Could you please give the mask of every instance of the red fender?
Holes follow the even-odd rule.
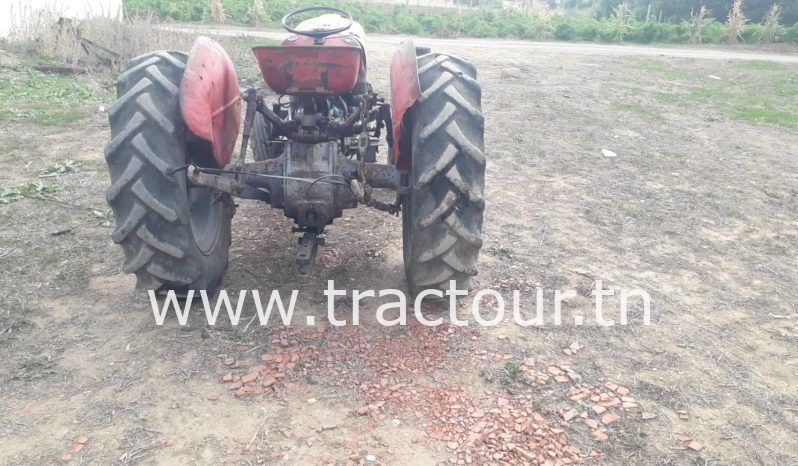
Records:
[[[316,45],[313,38],[293,35],[276,46],[256,46],[252,49],[267,85],[278,94],[288,94],[304,92],[314,92],[330,94],[341,94],[349,92],[356,84],[360,75],[365,74],[365,54],[362,46],[355,36],[345,34],[325,37],[323,46]]]
[[[417,68],[416,50],[412,39],[407,39],[401,43],[392,58],[390,70],[391,100],[394,143],[393,151],[394,155],[394,165],[401,170],[409,170],[412,164],[410,148],[406,147],[407,135],[402,132],[409,130],[405,126],[404,118],[407,112],[418,99],[421,94]]]
[[[195,135],[211,144],[213,155],[218,167],[223,167],[229,163],[236,144],[241,122],[241,95],[236,74],[230,58],[219,44],[209,38],[200,36],[196,40],[190,52],[180,87],[180,104],[183,118],[189,130]]]

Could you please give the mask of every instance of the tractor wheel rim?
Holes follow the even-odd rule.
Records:
[[[191,228],[197,248],[201,251],[203,255],[210,255],[215,248],[219,238],[221,230],[224,205],[223,201],[215,198],[209,189],[202,187],[192,187],[188,189],[188,194],[190,209],[190,220]]]

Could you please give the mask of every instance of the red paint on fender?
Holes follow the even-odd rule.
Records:
[[[338,94],[349,92],[355,85],[360,74],[364,67],[363,51],[356,39],[348,39],[352,43],[344,43],[342,38],[339,45],[289,45],[285,43],[279,46],[257,46],[252,48],[264,78],[269,87],[278,94],[311,93]]]
[[[407,39],[401,43],[392,58],[390,70],[391,100],[394,142],[394,165],[401,170],[410,170],[412,163],[410,149],[403,144],[403,120],[407,111],[417,101],[421,94],[417,68],[416,51],[412,39]]]
[[[180,87],[180,104],[183,117],[188,129],[197,136],[211,143],[213,154],[218,167],[223,167],[229,163],[236,144],[241,121],[241,96],[236,74],[230,58],[219,44],[208,38],[200,36],[196,40],[190,52]]]

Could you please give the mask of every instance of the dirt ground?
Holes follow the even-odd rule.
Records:
[[[798,465],[798,156],[798,64],[755,61],[570,52],[566,49],[507,48],[473,41],[426,41],[439,51],[465,56],[478,66],[486,125],[487,174],[484,242],[477,287],[522,291],[531,303],[535,287],[578,291],[563,307],[563,324],[521,328],[508,319],[497,327],[381,327],[373,321],[376,300],[363,305],[360,327],[333,328],[326,323],[324,289],[329,278],[345,289],[404,288],[400,219],[365,209],[349,211],[331,229],[311,277],[299,278],[293,265],[295,240],[288,219],[260,204],[243,200],[234,219],[230,263],[223,286],[234,296],[242,289],[300,291],[295,327],[207,325],[197,312],[183,328],[171,317],[162,328],[155,324],[148,299],[133,293],[134,278],[121,273],[122,251],[109,239],[113,227],[103,196],[110,182],[103,157],[112,82],[106,78],[78,77],[91,92],[78,105],[86,112],[67,124],[32,124],[33,110],[17,111],[13,100],[0,101],[0,190],[35,181],[59,185],[53,196],[25,196],[0,208],[0,464],[220,464],[433,464],[437,463],[736,464]],[[629,326],[600,327],[594,323],[592,290],[597,280],[616,289],[645,288],[652,297],[652,325],[644,326],[640,312],[631,312]],[[388,95],[388,66],[394,46],[384,39],[369,46],[369,72],[376,89]],[[0,78],[5,92],[31,75],[17,58],[4,53]],[[39,177],[50,165],[66,158],[83,163],[78,172]],[[617,300],[608,299],[608,318],[617,318]],[[239,66],[244,76],[257,74],[249,60]],[[313,315],[318,325],[307,328],[304,317]],[[255,314],[251,306],[244,309],[245,323]],[[337,303],[343,311],[351,306],[345,297]]]

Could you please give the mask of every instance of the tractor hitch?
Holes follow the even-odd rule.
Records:
[[[298,248],[296,256],[297,269],[300,276],[305,276],[309,274],[316,257],[318,250],[318,246],[324,244],[324,239],[318,236],[318,234],[314,231],[305,231],[302,237],[298,241]]]

